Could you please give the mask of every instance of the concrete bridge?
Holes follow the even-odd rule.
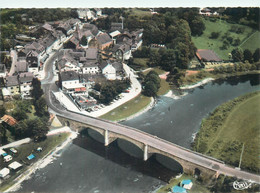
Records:
[[[175,160],[183,167],[183,172],[189,174],[194,175],[194,174],[198,175],[203,179],[217,178],[219,174],[222,174],[230,176],[235,176],[238,178],[244,179],[251,180],[255,182],[259,182],[259,176],[257,175],[242,171],[236,169],[226,165],[223,162],[208,156],[195,152],[172,143],[157,137],[134,128],[104,120],[87,116],[80,114],[66,111],[62,114],[56,114],[57,118],[61,121],[62,124],[70,127],[71,129],[79,131],[85,128],[89,128],[94,130],[104,136],[104,143],[106,147],[115,140],[119,138],[130,142],[134,144],[138,147],[144,152],[143,157],[145,161],[154,153],[160,154],[166,156]]]

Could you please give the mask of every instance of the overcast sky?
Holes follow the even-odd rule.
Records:
[[[102,8],[105,7],[207,7],[260,7],[260,0],[127,0],[70,0],[0,0],[0,8],[33,8],[31,7],[39,8],[43,8],[47,7],[51,8],[64,7],[89,7],[87,8],[98,7]]]

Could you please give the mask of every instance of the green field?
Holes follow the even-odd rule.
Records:
[[[218,19],[217,18],[215,22],[208,20],[210,19],[204,19],[205,26],[206,28],[201,36],[197,37],[192,37],[192,40],[197,48],[200,49],[210,49],[215,51],[216,53],[221,59],[228,60],[229,58],[228,54],[235,48],[237,48],[237,46],[233,46],[232,42],[229,47],[226,49],[221,50],[222,44],[223,46],[223,41],[222,36],[226,37],[227,35],[226,33],[235,40],[238,37],[240,41],[239,46],[245,40],[254,32],[253,29],[247,26],[242,25],[238,24],[231,24],[223,20]],[[245,43],[245,45],[243,45],[243,49],[253,49],[256,45],[252,46],[251,42],[251,38],[247,41],[250,43]],[[243,32],[239,34],[230,31],[230,30],[232,26],[235,27],[243,29]],[[219,32],[220,36],[216,39],[211,39],[210,37],[212,32]],[[257,35],[252,38],[252,42],[253,40],[254,42],[257,37]],[[259,42],[259,38],[258,36],[258,40]]]
[[[147,9],[133,8],[131,9],[129,9],[129,14],[133,16],[142,17],[147,16],[151,17],[152,15],[150,11],[149,11],[147,7]]]
[[[244,151],[242,157],[241,168],[256,172],[259,172],[260,165],[259,154],[260,146],[259,142],[260,136],[260,123],[259,119],[260,111],[260,91],[239,97],[220,106],[205,120],[203,120],[201,128],[195,140],[194,148],[195,150],[209,155],[222,160],[238,168],[241,153],[244,145]]]
[[[257,48],[260,48],[260,31],[256,31],[255,33],[251,35],[248,39],[243,42],[242,43],[240,46],[243,50],[245,49],[249,49],[253,54]]]
[[[148,106],[151,101],[151,99],[152,98],[141,95],[138,96],[122,105],[100,117],[101,118],[108,120],[114,121],[118,121],[126,118],[140,111],[146,107]]]

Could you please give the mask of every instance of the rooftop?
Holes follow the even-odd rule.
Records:
[[[19,85],[18,78],[18,76],[16,75],[14,76],[10,76],[6,77],[6,85],[7,87],[11,86],[15,86]]]
[[[103,44],[105,44],[112,41],[112,40],[108,34],[106,33],[105,33],[98,35],[97,38],[98,43]]]
[[[88,48],[86,51],[86,57],[87,59],[96,60],[98,55],[98,49],[96,48]]]
[[[20,82],[23,83],[28,82],[32,82],[34,76],[33,75],[31,72],[23,72],[25,73],[20,73],[19,78]]]
[[[79,80],[79,78],[78,74],[74,71],[64,71],[66,72],[61,72],[60,77],[61,77],[61,81],[66,81]]]
[[[200,60],[208,62],[218,62],[222,61],[216,54],[214,51],[205,49],[198,49],[196,53],[196,54],[199,59]]]
[[[7,123],[8,125],[13,126],[17,124],[17,120],[12,117],[13,116],[8,115],[4,115],[1,119],[3,121]]]

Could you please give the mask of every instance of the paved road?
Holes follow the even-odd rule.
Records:
[[[105,128],[112,132],[117,133],[121,135],[126,136],[139,141],[149,146],[160,150],[168,153],[201,166],[207,168],[217,171],[221,174],[224,174],[230,176],[235,176],[238,178],[244,179],[251,180],[255,182],[260,183],[260,176],[258,175],[243,171],[241,171],[226,165],[216,160],[208,158],[208,157],[176,145],[167,141],[152,135],[136,129],[122,125],[99,119],[88,116],[75,113],[67,111],[56,102],[54,97],[51,91],[59,89],[55,84],[51,83],[53,76],[53,72],[48,75],[48,73],[45,74],[47,75],[43,81],[46,83],[43,86],[46,97],[47,104],[52,112],[60,115],[72,120],[79,121],[86,124],[101,128]],[[45,64],[45,72],[52,72],[52,65],[55,58],[55,54],[48,59]]]

